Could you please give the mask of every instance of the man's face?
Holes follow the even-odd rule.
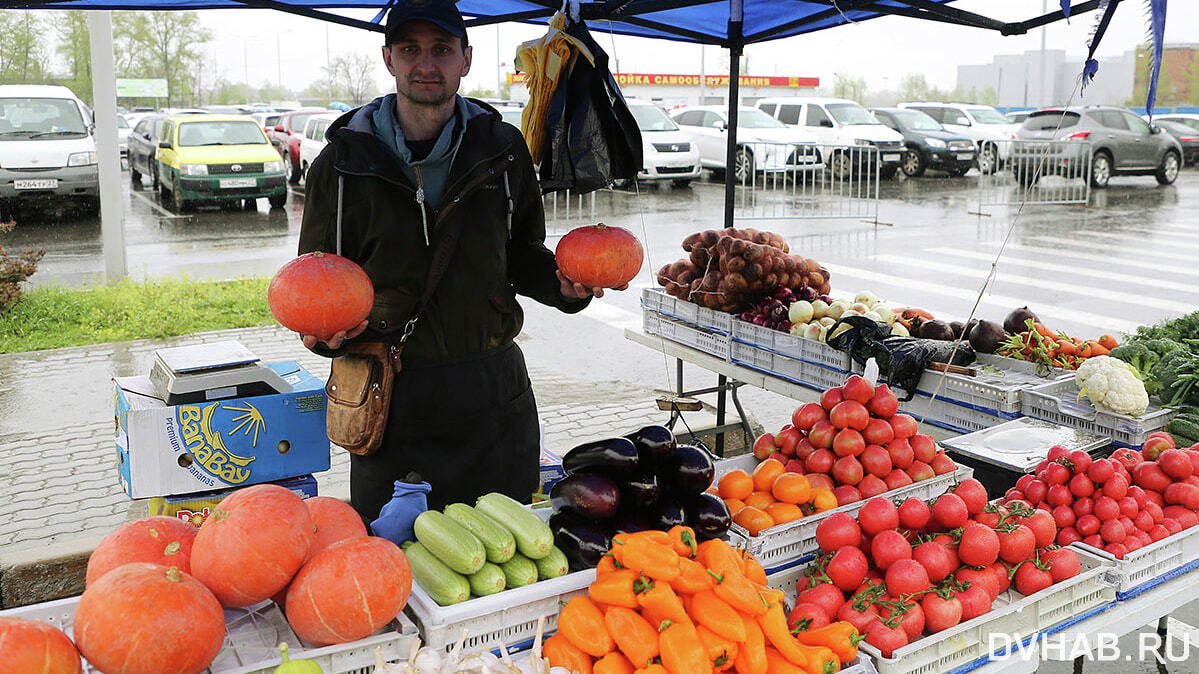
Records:
[[[424,21],[411,21],[402,26],[398,35],[391,45],[383,47],[383,58],[389,72],[395,77],[398,95],[418,105],[439,106],[452,99],[458,90],[461,79],[469,72],[472,53],[471,47],[462,50],[460,38],[449,34],[434,24]]]

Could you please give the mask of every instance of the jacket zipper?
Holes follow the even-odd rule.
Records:
[[[426,247],[430,247],[430,239],[427,216],[425,205],[425,195],[420,168],[417,164],[412,166],[417,184],[417,188],[415,194],[415,199],[421,213],[422,221],[422,225]]]

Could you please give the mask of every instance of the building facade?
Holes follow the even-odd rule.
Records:
[[[1063,50],[1032,50],[1016,55],[998,55],[989,64],[957,66],[957,92],[967,92],[973,90],[980,92],[989,88],[995,92],[998,108],[1035,108],[1066,105],[1068,101],[1075,105],[1124,105],[1133,99],[1137,55],[1135,51],[1129,51],[1120,56],[1103,56],[1099,58],[1100,70],[1085,92],[1076,91],[1084,60],[1083,56],[1070,56]]]

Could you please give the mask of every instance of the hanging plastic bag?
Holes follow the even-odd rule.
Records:
[[[518,47],[514,63],[517,70],[525,74],[525,84],[529,92],[529,100],[522,113],[521,129],[531,155],[535,160],[542,155],[548,133],[547,112],[555,91],[564,83],[576,60],[582,58],[589,62],[594,61],[590,51],[572,36],[563,31],[568,17],[559,11],[549,20],[547,33],[539,38],[523,43]]]

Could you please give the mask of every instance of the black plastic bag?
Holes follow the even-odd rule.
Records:
[[[643,164],[642,140],[639,129],[608,67],[608,56],[592,38],[583,22],[570,22],[564,31],[585,45],[594,57],[594,65],[580,55],[566,80],[555,92],[547,112],[549,128],[539,168],[542,192],[569,190],[581,194],[608,187],[617,179],[635,179]]]
[[[954,341],[923,339],[890,335],[890,326],[862,316],[853,316],[839,320],[828,330],[831,335],[842,325],[849,325],[848,329],[827,340],[828,345],[849,355],[862,366],[871,357],[875,358],[888,383],[893,387],[902,388],[906,394],[900,401],[909,401],[913,398],[920,379],[931,362],[939,362],[962,366],[972,364],[976,357],[974,349],[966,342],[959,343],[955,351]]]

